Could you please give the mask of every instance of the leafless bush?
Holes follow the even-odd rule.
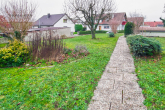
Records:
[[[114,34],[118,33],[117,32],[117,29],[120,24],[120,22],[118,21],[111,21],[110,24],[111,29]]]
[[[33,40],[30,42],[29,43],[30,48],[32,56],[32,60],[35,61],[33,60],[44,59],[49,61],[51,60],[55,60],[53,61],[59,60],[62,56],[63,51],[64,47],[63,41],[61,37],[60,39],[60,36],[56,35],[57,36],[52,36],[52,33],[50,29],[49,31],[47,31],[45,35],[41,37],[42,33],[43,32],[35,32],[33,33],[34,37],[33,35]]]

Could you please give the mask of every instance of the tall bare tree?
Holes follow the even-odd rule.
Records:
[[[95,32],[100,21],[101,20],[107,18],[109,18],[110,20],[111,15],[110,13],[115,10],[115,4],[113,0],[66,0],[65,5],[65,12],[70,18],[75,19],[80,21],[85,25],[86,25],[90,28],[92,36],[92,40],[93,39],[97,38],[95,36]]]
[[[145,17],[144,15],[135,11],[135,12],[130,13],[130,18],[128,18],[128,19],[129,22],[133,22],[135,25],[134,32],[135,34],[139,33],[139,27],[143,25]]]
[[[20,33],[20,38],[22,41],[24,37],[27,33],[27,30],[33,25],[36,9],[36,5],[31,3],[27,2],[27,0],[6,0],[2,2],[1,1],[0,13],[3,17],[4,20],[3,21],[8,23],[3,23],[3,25],[0,25],[0,30],[7,35],[12,38],[13,38],[13,37],[15,33],[15,32]]]

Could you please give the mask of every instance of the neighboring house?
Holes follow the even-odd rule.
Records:
[[[163,25],[162,21],[154,21],[152,22],[144,22],[144,26],[153,27],[163,27]]]
[[[121,12],[123,13],[111,13],[111,19],[107,18],[100,20],[100,22],[96,30],[100,30],[111,31],[111,26],[113,25],[117,25],[117,30],[124,30],[126,22],[127,22],[127,17],[125,12]],[[88,30],[90,30],[88,26],[87,29]],[[102,15],[105,16],[107,15]]]
[[[157,36],[161,37],[165,37],[165,28],[163,27],[140,27],[139,30],[140,30],[140,34],[145,36],[149,36],[156,37],[154,36],[158,37]]]
[[[0,36],[6,37],[4,36],[6,36],[3,32],[7,29],[5,28],[10,29],[11,29],[11,26],[5,18],[4,16],[0,15]]]
[[[10,24],[8,22],[4,16],[0,15],[0,27],[9,28],[11,28]]]
[[[70,20],[66,14],[52,14],[54,15],[47,14],[49,15],[45,15],[43,16],[35,22],[33,28],[39,28],[54,27],[70,27],[71,28],[71,32],[75,32],[74,25],[74,23]]]
[[[139,26],[139,27],[143,25],[144,23],[144,17],[131,17],[127,18],[128,22],[133,22],[134,24]]]

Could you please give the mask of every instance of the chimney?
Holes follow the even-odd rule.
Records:
[[[50,18],[50,13],[48,13],[48,18]]]

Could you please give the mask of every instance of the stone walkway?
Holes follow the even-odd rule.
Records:
[[[137,78],[136,74],[131,74],[135,72],[134,61],[130,53],[130,51],[126,42],[126,38],[123,36],[121,36],[118,40],[117,44],[113,53],[108,64],[107,65],[105,70],[94,92],[94,96],[92,98],[91,102],[90,102],[88,110],[147,110],[146,106],[143,105],[144,98],[142,93],[142,89],[139,86],[137,82]]]

